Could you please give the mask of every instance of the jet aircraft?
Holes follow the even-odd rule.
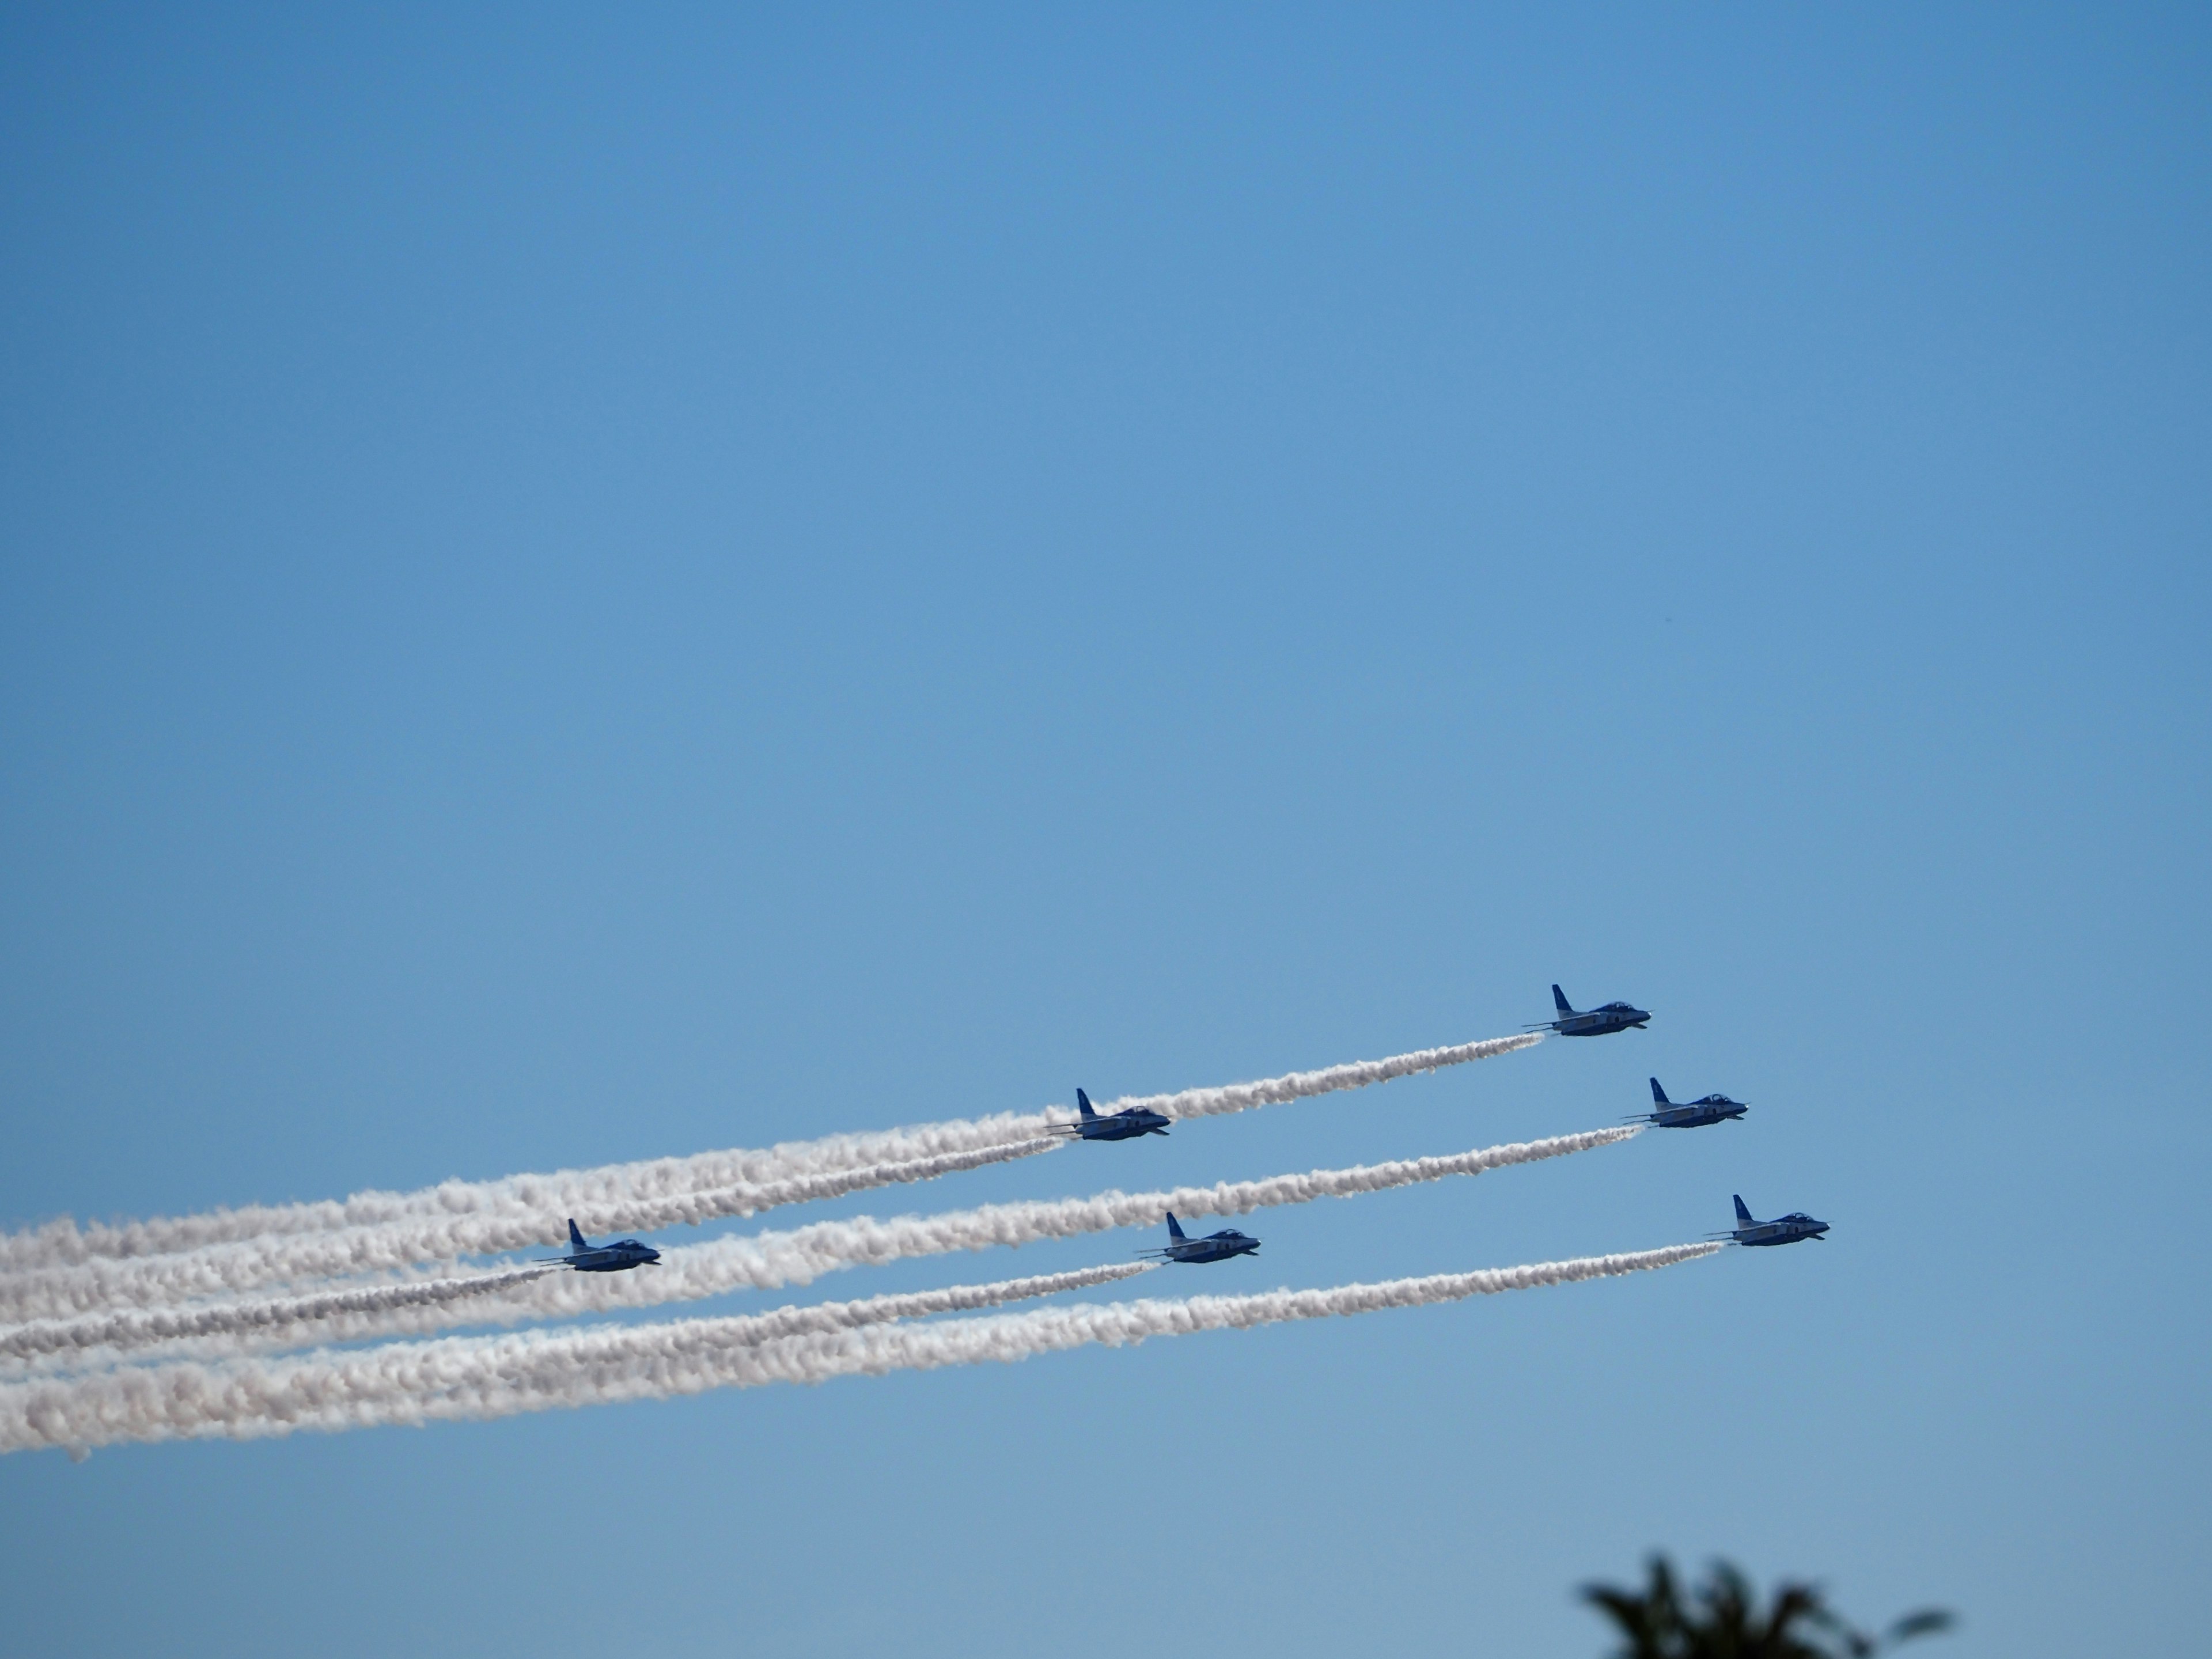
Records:
[[[1526,1028],[1534,1030],[1549,1030],[1563,1036],[1595,1036],[1632,1028],[1644,1029],[1651,1015],[1625,1002],[1610,1002],[1593,1011],[1575,1012],[1557,983],[1552,987],[1558,1017],[1553,1021],[1535,1023]]]
[[[1730,1233],[1720,1236],[1744,1246],[1775,1246],[1810,1239],[1818,1240],[1829,1231],[1829,1225],[1802,1212],[1794,1212],[1768,1222],[1755,1221],[1739,1194],[1734,1200],[1737,1225]]]
[[[1052,1125],[1054,1131],[1088,1140],[1121,1140],[1151,1133],[1166,1136],[1170,1119],[1161,1114],[1134,1106],[1114,1114],[1102,1115],[1095,1111],[1085,1091],[1078,1088],[1079,1121],[1073,1125]]]
[[[1747,1105],[1717,1092],[1688,1103],[1670,1102],[1656,1077],[1650,1079],[1655,1109],[1648,1114],[1633,1115],[1629,1120],[1670,1128],[1702,1127],[1745,1116]]]
[[[1222,1261],[1237,1255],[1257,1253],[1260,1241],[1233,1229],[1226,1229],[1194,1240],[1188,1237],[1171,1212],[1165,1213],[1170,1240],[1164,1249],[1139,1253],[1165,1261],[1203,1263]]]
[[[634,1239],[622,1239],[601,1247],[592,1247],[580,1233],[573,1218],[568,1222],[570,1248],[567,1255],[539,1259],[544,1261],[568,1266],[580,1272],[605,1273],[624,1271],[644,1265],[659,1265],[660,1252]]]

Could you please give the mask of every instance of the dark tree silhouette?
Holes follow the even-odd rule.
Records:
[[[1648,1562],[1649,1582],[1641,1591],[1596,1583],[1584,1587],[1581,1595],[1613,1622],[1623,1638],[1615,1659],[1863,1659],[1899,1644],[1952,1627],[1954,1615],[1938,1608],[1922,1609],[1897,1620],[1878,1638],[1851,1626],[1830,1607],[1816,1585],[1784,1581],[1763,1611],[1755,1589],[1738,1569],[1725,1562],[1715,1562],[1705,1582],[1685,1595],[1667,1558],[1656,1554]]]

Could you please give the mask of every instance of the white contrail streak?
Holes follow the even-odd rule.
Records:
[[[1630,1125],[1422,1158],[1133,1194],[1115,1191],[1054,1200],[1018,1200],[936,1214],[884,1218],[860,1217],[671,1249],[655,1267],[613,1275],[564,1273],[459,1304],[440,1303],[337,1314],[313,1328],[252,1332],[239,1346],[257,1348],[423,1334],[459,1326],[552,1319],[808,1283],[829,1272],[922,1256],[1020,1245],[1137,1225],[1157,1226],[1167,1209],[1188,1216],[1244,1214],[1255,1210],[1387,1190],[1595,1150],[1633,1138],[1643,1126]]]
[[[921,1180],[1058,1149],[1066,1143],[1055,1137],[1036,1139],[885,1165],[798,1176],[779,1182],[695,1192],[634,1201],[620,1209],[586,1206],[555,1216],[477,1212],[323,1232],[266,1236],[187,1253],[0,1275],[0,1319],[58,1318],[122,1308],[153,1309],[211,1295],[234,1294],[276,1282],[373,1273],[558,1241],[570,1213],[587,1232],[654,1229],[750,1215],[764,1209]]]
[[[529,1279],[566,1272],[559,1267],[537,1267],[473,1279],[387,1286],[287,1302],[220,1305],[184,1316],[167,1313],[107,1316],[64,1324],[21,1327],[0,1337],[0,1358],[22,1359],[64,1353],[108,1366],[141,1357],[125,1351],[161,1342],[166,1357],[204,1354],[228,1359],[245,1353],[392,1334],[404,1327],[380,1318],[404,1307],[430,1307],[465,1296],[499,1291]],[[1105,1284],[1152,1270],[1162,1263],[1143,1260],[987,1284],[885,1295],[851,1302],[796,1305],[735,1318],[732,1329],[754,1329],[759,1340],[939,1313],[962,1311]],[[418,1332],[479,1322],[464,1315],[403,1328]],[[284,1328],[295,1319],[318,1321],[312,1334]],[[311,1304],[354,1299],[363,1299],[352,1307],[315,1309]],[[64,1343],[26,1334],[52,1332],[73,1339]],[[387,1295],[420,1291],[438,1292],[404,1301]],[[593,1300],[592,1311],[608,1311],[610,1299]],[[29,1368],[65,1370],[85,1366],[64,1364]],[[89,1327],[105,1323],[112,1328],[97,1334]],[[666,1298],[632,1298],[635,1306]],[[510,1309],[504,1316],[508,1323],[520,1316]]]
[[[494,1216],[527,1224],[589,1212],[614,1229],[641,1229],[652,1206],[713,1192],[776,1188],[798,1177],[866,1169],[919,1168],[937,1158],[1033,1140],[1070,1119],[1065,1109],[836,1135],[757,1150],[740,1149],[476,1182],[455,1181],[409,1193],[368,1190],[340,1200],[219,1209],[198,1214],[81,1226],[69,1218],[0,1237],[0,1272],[46,1268],[194,1251],[267,1236],[404,1226],[425,1220]],[[1427,1049],[1256,1081],[1108,1102],[1103,1111],[1139,1105],[1176,1119],[1230,1113],[1352,1088],[1509,1053],[1541,1040],[1537,1033]],[[927,1173],[884,1176],[875,1184],[931,1178]],[[765,1195],[749,1208],[726,1213],[753,1213],[772,1206]],[[779,1196],[772,1203],[803,1201]]]
[[[1719,1245],[1705,1242],[1641,1252],[1323,1289],[1065,1307],[920,1327],[874,1325],[764,1340],[745,1319],[714,1319],[466,1338],[288,1358],[129,1369],[79,1381],[0,1386],[0,1452],[61,1445],[75,1451],[122,1441],[216,1437],[251,1437],[450,1419],[473,1419],[781,1382],[817,1382],[844,1375],[1013,1360],[1091,1344],[1123,1346],[1164,1336],[1410,1307],[1655,1269],[1715,1253]]]
[[[714,1320],[719,1340],[727,1344],[764,1343],[797,1336],[838,1332],[892,1321],[963,1312],[1098,1286],[1155,1270],[1159,1262],[1143,1261],[1111,1264],[978,1285],[958,1285],[915,1292],[887,1294],[848,1302],[787,1306],[757,1314]],[[448,1346],[456,1355],[467,1349],[467,1340],[448,1340]]]
[[[1547,1034],[1535,1032],[1410,1052],[1376,1060],[1355,1062],[1246,1083],[1198,1088],[1160,1095],[1121,1097],[1097,1108],[1102,1113],[1136,1108],[1157,1111],[1174,1120],[1231,1114],[1380,1083],[1531,1048]],[[1064,1110],[1052,1121],[1067,1121]]]
[[[1162,1263],[1149,1261],[1112,1264],[973,1285],[959,1285],[914,1292],[892,1293],[846,1302],[790,1306],[757,1315],[730,1316],[726,1323],[726,1340],[762,1343],[807,1334],[818,1334],[944,1313],[963,1312],[1081,1289],[1093,1288],[1157,1269]]]
[[[404,1310],[452,1305],[466,1299],[499,1293],[566,1269],[557,1266],[535,1266],[467,1277],[355,1287],[286,1298],[101,1314],[76,1319],[38,1322],[0,1329],[0,1361],[18,1361],[56,1355],[87,1355],[178,1340],[188,1341],[245,1334],[300,1337],[295,1328],[349,1315],[372,1316]]]

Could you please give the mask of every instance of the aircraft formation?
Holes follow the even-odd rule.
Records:
[[[1696,1128],[1746,1117],[1748,1104],[1717,1091],[1684,1103],[1671,1101],[1656,1077],[1649,1078],[1654,1109],[1626,1120],[1662,1128]],[[1632,1029],[1648,1030],[1649,1012],[1624,1001],[1609,1002],[1593,1011],[1577,1012],[1558,983],[1551,986],[1557,1015],[1553,1021],[1533,1024],[1525,1029],[1571,1036],[1597,1036]],[[1767,1222],[1754,1221],[1740,1194],[1732,1198],[1737,1223],[1734,1230],[1712,1236],[1745,1246],[1771,1246],[1825,1237],[1830,1225],[1799,1212]]]
[[[1829,1224],[1800,1211],[1760,1221],[1736,1195],[1734,1227],[1702,1240],[1627,1252],[1326,1287],[988,1312],[1174,1266],[1211,1266],[1261,1254],[1261,1239],[1234,1226],[1194,1236],[1182,1219],[1383,1191],[1593,1151],[1655,1129],[1695,1129],[1747,1118],[1747,1103],[1717,1091],[1677,1102],[1653,1076],[1649,1108],[1614,1125],[1442,1154],[1187,1187],[997,1203],[878,1219],[864,1214],[659,1248],[638,1236],[939,1177],[1085,1142],[1143,1142],[1182,1123],[1367,1086],[1518,1051],[1552,1036],[1599,1036],[1649,1028],[1651,1012],[1622,1000],[1580,1011],[1553,985],[1554,1017],[1523,1032],[1097,1105],[1078,1088],[1073,1109],[1009,1113],[545,1174],[108,1223],[60,1221],[0,1236],[0,1451],[215,1435],[239,1437],[470,1417],[1030,1356],[1072,1347],[1413,1306],[1658,1269],[1739,1246],[1761,1248],[1826,1237]],[[572,1326],[520,1345],[497,1329],[808,1282],[835,1270],[1162,1224],[1166,1240],[1139,1258],[997,1281],[673,1322]],[[566,1248],[559,1255],[497,1258],[545,1239],[550,1218],[565,1215]]]
[[[1610,1002],[1591,1011],[1576,1012],[1558,984],[1552,985],[1557,1018],[1524,1028],[1564,1036],[1594,1036],[1648,1028],[1650,1012],[1623,1001]],[[1745,1117],[1748,1105],[1717,1091],[1684,1103],[1671,1101],[1656,1076],[1649,1079],[1655,1109],[1625,1121],[1664,1128],[1695,1128]],[[1170,1240],[1164,1249],[1139,1253],[1158,1261],[1194,1264],[1212,1263],[1258,1252],[1260,1241],[1236,1230],[1225,1230],[1200,1239],[1188,1239],[1171,1212],[1164,1216]],[[1747,1246],[1771,1246],[1825,1237],[1830,1225],[1799,1212],[1767,1222],[1754,1221],[1740,1195],[1733,1197],[1737,1226],[1712,1237]],[[1134,1109],[1103,1118],[1095,1112],[1085,1091],[1078,1088],[1079,1122],[1065,1132],[1088,1139],[1124,1139],[1148,1133],[1166,1134],[1167,1118]]]
[[[1135,1106],[1107,1115],[1097,1112],[1085,1088],[1076,1090],[1078,1121],[1048,1127],[1052,1133],[1086,1141],[1121,1141],[1167,1134],[1171,1119],[1154,1110]],[[1625,1001],[1613,1001],[1589,1011],[1575,1011],[1559,984],[1553,984],[1555,1018],[1523,1028],[1567,1036],[1596,1036],[1647,1028],[1651,1013]],[[1656,1075],[1649,1079],[1654,1109],[1624,1121],[1662,1128],[1697,1128],[1743,1118],[1748,1104],[1717,1091],[1688,1102],[1672,1102]],[[1170,1243],[1139,1255],[1164,1263],[1208,1264],[1257,1254],[1261,1241],[1231,1228],[1198,1239],[1189,1238],[1171,1211],[1164,1213]],[[1766,1247],[1825,1238],[1830,1225],[1800,1212],[1763,1223],[1753,1219],[1741,1196],[1733,1194],[1736,1226],[1711,1237],[1747,1247]],[[659,1252],[631,1238],[595,1249],[587,1243],[572,1218],[568,1224],[571,1249],[566,1255],[540,1261],[588,1273],[612,1273],[659,1263]]]

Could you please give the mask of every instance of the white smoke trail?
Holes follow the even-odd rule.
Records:
[[[885,1294],[853,1301],[796,1305],[713,1322],[723,1328],[721,1340],[730,1342],[761,1344],[799,1336],[827,1334],[939,1314],[964,1312],[1082,1289],[1093,1288],[1155,1270],[1163,1264],[1150,1261],[1110,1264],[979,1285],[958,1285],[913,1292]]]
[[[1152,1271],[1161,1265],[1154,1261],[1112,1264],[978,1285],[958,1285],[915,1292],[888,1294],[848,1302],[788,1306],[760,1314],[734,1316],[714,1321],[719,1340],[729,1344],[763,1343],[799,1336],[843,1331],[888,1322],[976,1310],[1098,1286]]]
[[[1056,1137],[1037,1139],[886,1165],[799,1176],[780,1182],[674,1194],[628,1205],[532,1215],[477,1212],[316,1233],[267,1236],[187,1253],[117,1261],[97,1260],[75,1267],[0,1274],[0,1320],[51,1319],[123,1308],[155,1309],[212,1295],[236,1294],[274,1283],[387,1272],[562,1240],[562,1222],[572,1213],[586,1232],[643,1230],[750,1215],[766,1209],[939,1176],[1054,1150],[1066,1144]]]
[[[1534,1032],[1410,1052],[1376,1060],[1353,1062],[1257,1081],[1199,1088],[1152,1096],[1124,1097],[1097,1109],[1105,1113],[1134,1108],[1154,1110],[1174,1120],[1231,1114],[1360,1087],[1499,1055],[1531,1047],[1547,1034]]]
[[[58,1445],[80,1450],[122,1441],[216,1437],[251,1437],[450,1419],[473,1419],[781,1382],[817,1382],[847,1375],[1019,1359],[1091,1344],[1124,1346],[1162,1336],[1376,1311],[1652,1270],[1715,1253],[1719,1245],[1707,1242],[1632,1253],[1315,1290],[1066,1307],[920,1327],[875,1326],[763,1341],[744,1320],[715,1319],[467,1338],[273,1359],[126,1370],[80,1381],[0,1386],[0,1452]]]
[[[359,1286],[287,1298],[94,1315],[72,1320],[43,1321],[0,1329],[0,1361],[20,1361],[55,1355],[85,1356],[168,1342],[250,1334],[286,1335],[288,1328],[326,1322],[344,1315],[372,1316],[401,1310],[451,1305],[466,1299],[493,1295],[567,1269],[556,1266],[535,1266],[460,1278]]]
[[[506,1289],[510,1283],[566,1271],[559,1267],[538,1267],[472,1279],[378,1287],[291,1302],[224,1304],[191,1312],[214,1316],[198,1329],[172,1314],[106,1316],[64,1325],[18,1327],[8,1338],[47,1331],[78,1337],[77,1328],[112,1322],[111,1340],[101,1346],[87,1328],[82,1341],[23,1341],[0,1356],[49,1372],[118,1364],[140,1357],[128,1351],[160,1342],[165,1358],[207,1355],[224,1358],[315,1343],[319,1346],[393,1334],[400,1327],[376,1322],[375,1316],[410,1306],[430,1306],[453,1299],[451,1295],[426,1296],[415,1302],[380,1299],[356,1307],[301,1312],[311,1303],[357,1297],[382,1298],[387,1292],[447,1291],[458,1284],[465,1295]],[[850,1302],[798,1305],[738,1317],[732,1328],[756,1328],[760,1340],[887,1320],[965,1310],[1109,1283],[1157,1268],[1161,1262],[1143,1260],[981,1285],[884,1295]],[[283,1328],[295,1318],[319,1321],[311,1338]],[[410,1328],[428,1330],[478,1322],[464,1316]],[[174,1322],[174,1332],[131,1328]],[[36,1364],[63,1354],[62,1364]],[[607,1311],[609,1304],[602,1298],[593,1310]]]
[[[1020,1245],[1137,1225],[1157,1226],[1167,1209],[1185,1216],[1243,1214],[1259,1209],[1387,1190],[1590,1151],[1632,1139],[1644,1126],[1630,1125],[1429,1158],[1133,1194],[1115,1191],[1054,1200],[1018,1200],[932,1215],[842,1219],[668,1249],[656,1267],[613,1275],[562,1274],[459,1304],[432,1304],[336,1314],[313,1329],[252,1331],[237,1346],[265,1349],[309,1340],[343,1341],[428,1333],[460,1325],[555,1319],[808,1283],[829,1272],[928,1255]]]
[[[400,1226],[428,1220],[493,1216],[530,1225],[549,1216],[599,1214],[611,1229],[642,1229],[639,1207],[713,1192],[767,1187],[830,1171],[919,1167],[940,1158],[1030,1141],[1071,1119],[1065,1109],[836,1135],[757,1150],[739,1149],[476,1182],[452,1181],[414,1192],[364,1191],[341,1200],[217,1209],[198,1214],[81,1226],[68,1218],[0,1237],[0,1271],[40,1269],[194,1251],[269,1236]],[[1252,1082],[1108,1102],[1102,1110],[1141,1106],[1177,1119],[1233,1112],[1350,1089],[1511,1052],[1541,1040],[1537,1033],[1426,1049]],[[876,1184],[931,1178],[925,1173],[882,1176]],[[753,1213],[772,1206],[765,1199],[733,1213]]]

